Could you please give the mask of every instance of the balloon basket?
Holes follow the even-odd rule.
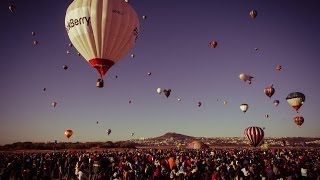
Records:
[[[102,79],[98,79],[96,83],[96,87],[100,88],[104,87],[104,83]]]

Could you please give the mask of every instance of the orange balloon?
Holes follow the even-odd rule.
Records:
[[[68,138],[68,139],[72,136],[73,132],[72,130],[65,130],[65,132],[64,132],[66,137]]]

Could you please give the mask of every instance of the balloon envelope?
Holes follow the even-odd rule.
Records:
[[[69,6],[66,12],[65,21],[65,25],[67,33],[71,42],[78,51],[92,67],[96,68],[99,73],[101,78],[105,75],[109,68],[119,61],[134,45],[139,33],[139,20],[137,14],[130,4],[122,0],[74,0]]]
[[[244,133],[247,138],[250,142],[250,145],[255,147],[258,146],[263,139],[264,137],[264,133],[263,129],[259,127],[256,127],[252,126],[254,127],[249,127],[245,129]]]
[[[73,131],[69,129],[70,130],[65,130],[64,135],[65,133],[65,135],[68,139],[73,135]]]
[[[286,98],[287,101],[289,105],[297,111],[298,111],[305,101],[305,95],[303,93],[299,92],[293,92],[289,94]]]
[[[304,118],[301,116],[297,116],[293,118],[294,123],[298,126],[301,126],[304,122]]]
[[[275,88],[274,90],[273,85],[272,85],[268,87],[267,86],[264,90],[264,92],[270,99],[272,97],[275,92]]]
[[[189,149],[204,149],[209,148],[208,145],[204,144],[202,141],[196,140],[194,141],[190,142],[192,143],[187,144],[186,148]]]
[[[248,104],[241,104],[240,107],[241,111],[243,111],[245,113],[248,109],[249,108]]]

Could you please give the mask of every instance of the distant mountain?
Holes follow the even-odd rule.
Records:
[[[149,138],[152,140],[167,140],[165,139],[169,140],[167,139],[176,140],[184,140],[197,139],[196,137],[185,135],[173,132],[168,132],[161,136],[153,138]]]

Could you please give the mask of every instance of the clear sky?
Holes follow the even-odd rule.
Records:
[[[68,141],[64,134],[64,129],[71,129],[75,132],[69,141],[113,141],[144,137],[156,137],[168,132],[175,132],[193,136],[214,137],[222,137],[243,136],[244,129],[249,126],[265,127],[265,136],[270,137],[296,136],[311,137],[320,137],[319,112],[320,68],[320,27],[319,14],[320,4],[318,0],[262,0],[258,1],[248,0],[186,0],[130,0],[140,19],[140,34],[137,43],[121,61],[110,69],[105,78],[105,87],[100,89],[94,86],[99,73],[77,54],[76,49],[68,47],[69,41],[64,24],[65,13],[70,1],[66,0],[1,0],[0,5],[1,24],[0,43],[1,64],[0,69],[1,94],[0,109],[0,144],[22,141],[44,142],[49,141]],[[305,121],[301,127],[296,126],[292,119],[297,115],[286,101],[286,95],[296,91],[304,93],[306,97],[305,103],[299,110]],[[250,86],[239,79],[239,73],[247,73],[255,78]],[[271,99],[264,94],[263,89],[273,83],[276,92]],[[158,87],[172,89],[169,99],[155,91]],[[254,21],[250,16],[249,11],[255,8],[259,13]],[[249,104],[249,110],[244,114],[239,107],[243,103]],[[7,7],[10,2],[15,2],[16,10],[12,14]],[[215,48],[207,47],[209,41],[217,41],[219,45]],[[279,107],[273,105],[274,99],[280,99]],[[104,130],[109,128],[113,130],[109,137]],[[276,65],[280,65],[284,68],[280,71],[275,70]],[[62,65],[69,65],[67,72],[63,70]],[[55,109],[51,105],[53,100],[58,103]],[[32,45],[33,40],[40,42],[36,47]],[[202,107],[197,106],[198,101],[202,101]],[[131,53],[135,54],[135,58],[130,58]],[[35,36],[30,35],[32,31],[36,32]],[[148,19],[141,19],[144,14]],[[131,131],[136,134],[131,138]],[[183,99],[178,103],[177,98]],[[224,106],[223,101],[229,102]],[[151,77],[146,74],[152,72]],[[267,113],[269,118],[264,118]]]

